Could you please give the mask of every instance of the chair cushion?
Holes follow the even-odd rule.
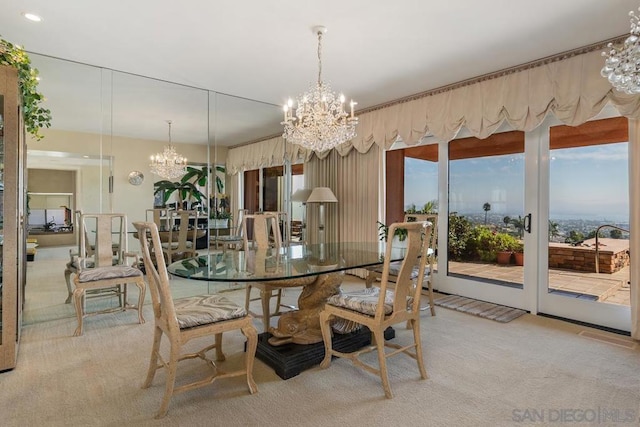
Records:
[[[242,241],[244,237],[237,235],[222,235],[224,236],[219,236],[217,237],[213,236],[212,240],[217,241],[227,242],[234,241]]]
[[[80,272],[78,276],[79,282],[90,282],[100,280],[119,278],[128,278],[142,276],[144,275],[139,269],[129,266],[109,266],[103,267],[85,269]]]
[[[183,298],[174,300],[174,305],[179,327],[182,329],[243,317],[247,314],[244,308],[236,304],[224,297],[217,295],[203,295]]]
[[[334,306],[341,307],[356,311],[367,315],[374,316],[377,308],[380,293],[380,289],[376,287],[368,288],[358,291],[338,294],[333,296],[328,299],[327,303]],[[390,290],[387,289],[384,302],[384,313],[387,315],[393,312],[393,303],[394,293]]]

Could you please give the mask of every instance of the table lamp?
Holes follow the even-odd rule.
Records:
[[[324,203],[334,203],[338,202],[336,197],[330,188],[326,187],[317,187],[313,189],[313,190],[307,200],[307,203],[320,203],[319,212],[318,241],[321,244],[325,243],[325,238],[324,234],[325,228],[325,210]]]

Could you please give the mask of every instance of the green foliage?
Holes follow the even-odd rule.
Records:
[[[551,220],[549,220],[548,223],[548,238],[550,242],[553,238],[558,236],[559,234],[559,225],[558,223]]]
[[[423,205],[422,213],[429,214],[437,213],[438,211],[438,200],[431,200],[427,202],[426,202],[424,206]]]
[[[463,216],[459,216],[455,213],[449,214],[449,222],[448,239],[449,243],[448,252],[449,259],[453,261],[461,261],[467,259],[471,259],[470,252],[473,250],[469,246],[474,228],[471,222]]]
[[[591,239],[596,237],[596,230],[593,230],[587,234],[586,239]],[[601,238],[605,237],[605,232],[601,230],[598,233],[598,237]]]
[[[218,193],[224,193],[224,184],[220,177],[216,175],[215,174],[216,184],[216,188]],[[221,172],[226,174],[226,168],[222,166],[216,166],[215,169],[217,172]],[[205,183],[206,185],[206,181],[205,179]]]
[[[383,223],[377,220],[379,235],[379,240],[383,241],[387,241],[388,235],[389,227]],[[404,241],[408,235],[408,231],[404,228],[396,228],[394,236],[398,236],[398,241]]]
[[[449,258],[454,261],[472,261],[495,262],[497,257],[497,252],[508,251],[506,252],[519,251],[523,248],[520,241],[513,236],[506,233],[495,232],[488,227],[482,226],[475,226],[468,220],[462,216],[451,214],[449,217]]]
[[[39,132],[44,127],[49,128],[51,125],[51,112],[40,105],[45,99],[43,95],[37,90],[38,82],[37,78],[39,73],[37,69],[31,67],[31,63],[30,59],[22,47],[13,44],[5,40],[0,38],[0,65],[7,65],[16,68],[18,72],[18,79],[22,98],[23,116],[26,129],[37,141],[41,140],[44,136]]]
[[[614,239],[621,239],[622,237],[622,231],[617,229],[611,229],[609,235],[610,233],[610,237]]]
[[[224,210],[212,210],[210,216],[211,219],[230,219],[233,217],[232,216],[231,212]]]
[[[513,218],[512,217],[511,222],[514,226],[518,232],[519,237],[522,238],[524,234],[524,220],[519,214],[518,219]]]
[[[196,186],[196,184],[202,187],[207,185],[208,174],[209,170],[207,166],[204,166],[200,169],[187,166],[187,171],[180,181],[174,181],[162,180],[154,183],[154,195],[164,191],[163,203],[165,204],[170,198],[173,193],[177,192],[180,201],[194,199],[201,203],[206,197]]]
[[[406,214],[432,214],[437,213],[438,209],[438,201],[435,199],[426,202],[423,206],[421,210],[417,209],[416,205],[412,204],[407,207],[405,211]]]
[[[569,236],[565,239],[565,243],[569,243],[570,244],[575,245],[584,241],[586,239],[585,238],[584,234],[580,232],[575,230],[571,230],[568,235]]]

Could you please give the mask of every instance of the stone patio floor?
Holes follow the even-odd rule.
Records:
[[[553,269],[549,270],[549,288],[551,292],[563,293],[568,296],[579,298],[586,298],[614,304],[630,305],[629,274],[629,267],[612,274],[600,273],[590,273],[571,270],[565,270]],[[449,272],[459,275],[472,276],[487,280],[500,281],[519,284],[523,283],[523,266],[474,263],[449,262]]]

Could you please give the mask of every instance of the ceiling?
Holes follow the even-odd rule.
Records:
[[[193,0],[181,3],[164,0],[139,0],[131,2],[25,0],[4,2],[0,19],[0,37],[24,46],[43,75],[41,86],[54,115],[53,128],[92,131],[98,126],[83,116],[85,108],[78,108],[90,95],[66,85],[81,87],[85,79],[70,69],[62,72],[39,54],[129,73],[111,76],[114,82],[121,77],[121,96],[112,95],[121,107],[113,118],[112,133],[165,140],[167,131],[164,119],[174,120],[175,142],[207,142],[207,131],[194,123],[189,104],[216,105],[216,141],[231,146],[280,132],[280,104],[306,90],[317,77],[316,37],[311,28],[323,24],[329,29],[323,40],[323,80],[358,102],[358,110],[625,34],[630,30],[628,12],[638,6],[637,0],[541,0],[529,1],[497,0],[450,0],[441,2],[418,0],[375,1],[367,0],[280,0],[273,2],[258,0],[228,1]],[[142,84],[139,76],[153,77],[169,96],[137,95],[148,102],[143,111],[129,98]],[[214,102],[192,88],[202,88],[237,97],[216,95]],[[44,21],[35,24],[21,17],[22,12],[37,13]],[[160,108],[176,95],[179,99],[172,110]],[[179,90],[164,81],[191,86]],[[90,76],[89,68],[73,64],[84,71],[83,77]],[[138,107],[135,113],[125,109],[134,103]],[[73,100],[77,110],[67,109]]]

